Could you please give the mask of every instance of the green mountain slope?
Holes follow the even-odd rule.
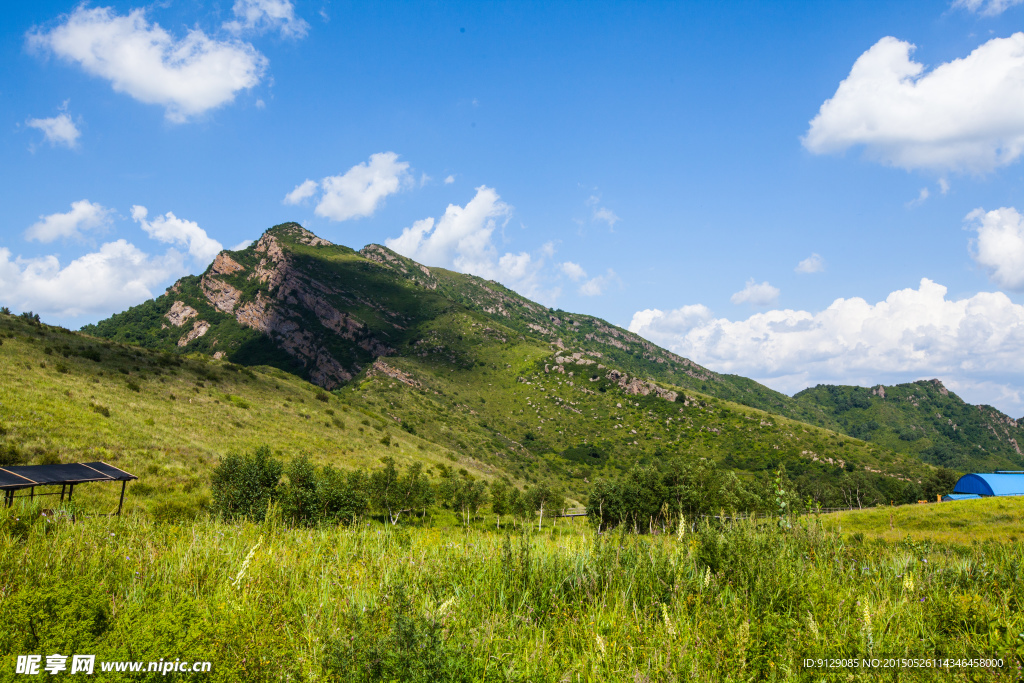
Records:
[[[521,337],[548,347],[600,354],[604,364],[634,376],[670,384],[824,426],[832,426],[824,413],[743,377],[718,374],[597,318],[548,309],[519,295],[493,281],[424,266],[375,244],[358,251],[326,242],[292,222],[271,228],[252,246],[238,252],[223,252],[203,275],[183,278],[162,296],[82,330],[90,334],[162,350],[206,353],[246,365],[265,364],[287,370],[330,390],[348,382],[378,357],[416,355],[425,330],[444,315],[457,311],[473,312],[499,326],[495,335]],[[465,363],[465,359],[450,354],[449,363]]]
[[[1024,469],[1020,444],[1024,444],[1024,425],[990,406],[968,404],[944,387],[938,379],[891,386],[868,388],[849,386],[819,385],[796,394],[796,401],[810,407],[822,409],[842,432],[898,452],[915,455],[926,462],[963,471],[990,471],[996,469]]]

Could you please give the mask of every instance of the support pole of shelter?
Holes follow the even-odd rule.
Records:
[[[68,497],[68,501],[70,504],[73,493],[75,484],[70,484],[69,488]]]
[[[33,500],[34,500],[34,486],[30,487],[30,501]]]
[[[64,501],[65,492],[66,484],[62,484],[62,487],[60,497],[60,502],[63,503]]]
[[[122,481],[122,488],[117,515],[120,516],[122,509],[124,497],[127,481]]]

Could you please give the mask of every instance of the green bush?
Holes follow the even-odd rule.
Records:
[[[329,641],[325,649],[325,666],[335,679],[357,682],[370,681],[405,681],[411,683],[459,682],[473,680],[466,669],[469,662],[463,662],[458,649],[447,644],[445,630],[442,624],[432,618],[417,614],[401,583],[396,583],[387,591],[378,607],[363,613],[353,608],[348,619],[348,632]]]
[[[14,443],[7,443],[0,447],[0,467],[20,465],[24,463],[24,457],[19,448]]]
[[[226,519],[247,518],[260,521],[264,519],[269,504],[276,494],[283,467],[281,462],[271,457],[269,446],[259,446],[252,455],[229,455],[218,464],[211,476],[211,485],[214,513]]]
[[[90,409],[95,412],[105,417],[110,418],[110,410],[106,407],[102,405],[94,403],[90,403]]]

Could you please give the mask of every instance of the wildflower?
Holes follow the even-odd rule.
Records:
[[[706,589],[709,585],[711,576],[710,567],[709,565],[706,570],[706,571],[704,579],[704,586]]]
[[[604,642],[600,635],[596,633],[596,639],[597,645],[603,657],[606,652]]]
[[[676,634],[674,627],[669,617],[667,609],[664,603],[660,603],[664,621],[666,625],[666,628],[669,634],[673,636]]]
[[[912,592],[915,587],[913,576],[912,574],[907,574],[903,580],[903,587],[905,591]]]

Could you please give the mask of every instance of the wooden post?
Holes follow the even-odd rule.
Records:
[[[122,481],[122,488],[117,515],[120,517],[123,504],[123,502],[127,481]]]
[[[34,500],[34,486],[30,487],[30,501],[33,500]]]
[[[60,496],[60,502],[63,503],[64,501],[65,492],[66,484],[62,484],[62,488]]]
[[[71,501],[75,485],[75,484],[71,483],[69,487],[68,498],[68,502],[70,503]]]

